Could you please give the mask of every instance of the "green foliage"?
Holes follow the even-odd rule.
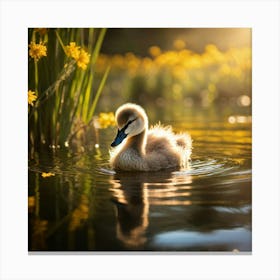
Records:
[[[95,66],[106,31],[106,29],[45,29],[41,28],[39,29],[29,29],[29,44],[28,77],[28,89],[35,92],[37,98],[33,105],[29,102],[29,143],[33,146],[37,146],[42,143],[54,146],[62,145],[69,140],[77,130],[90,124],[93,118],[98,100],[102,92],[104,85],[109,73],[109,68],[106,68],[100,78],[96,76]],[[44,46],[47,50],[46,55],[42,55]]]

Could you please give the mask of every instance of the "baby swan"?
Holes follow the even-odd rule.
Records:
[[[185,167],[190,158],[192,146],[192,141],[189,134],[174,134],[171,127],[165,127],[157,125],[148,130],[148,118],[143,108],[137,104],[127,103],[118,108],[115,115],[118,127],[118,132],[116,137],[111,146],[115,148],[110,151],[110,164],[115,170],[134,171],[156,171],[164,169],[180,167]]]

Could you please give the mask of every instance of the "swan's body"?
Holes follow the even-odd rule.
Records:
[[[171,127],[165,127],[157,125],[148,130],[148,118],[143,108],[135,104],[127,103],[118,108],[115,115],[118,127],[118,133],[114,141],[111,145],[113,147],[120,145],[110,152],[110,164],[115,170],[134,171],[154,171],[171,168],[181,167],[185,167],[190,158],[192,146],[192,141],[190,135],[186,133],[182,134],[174,134]],[[126,137],[127,139],[123,142]]]

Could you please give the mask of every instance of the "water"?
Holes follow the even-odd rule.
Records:
[[[100,149],[95,149],[93,145],[86,147],[81,151],[74,152],[68,149],[52,149],[44,148],[29,156],[29,238],[28,245],[30,251],[183,251],[196,251],[247,252],[252,250],[252,209],[251,196],[252,190],[251,167],[251,126],[250,119],[229,123],[227,118],[211,120],[198,120],[190,122],[178,120],[171,123],[176,131],[186,130],[190,132],[194,141],[193,155],[190,167],[184,170],[163,171],[152,173],[131,172],[115,173],[108,165],[108,147],[115,135],[115,129],[100,130]],[[55,176],[42,177],[42,172],[51,172]]]

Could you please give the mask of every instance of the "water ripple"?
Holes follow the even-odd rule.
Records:
[[[196,160],[195,162],[191,163],[191,165],[190,169],[187,169],[173,172],[173,175],[176,176],[188,175],[197,176],[211,176],[219,174],[227,174],[231,171],[235,170],[237,168],[234,166],[232,166],[227,163],[220,163],[216,160],[202,161]]]

